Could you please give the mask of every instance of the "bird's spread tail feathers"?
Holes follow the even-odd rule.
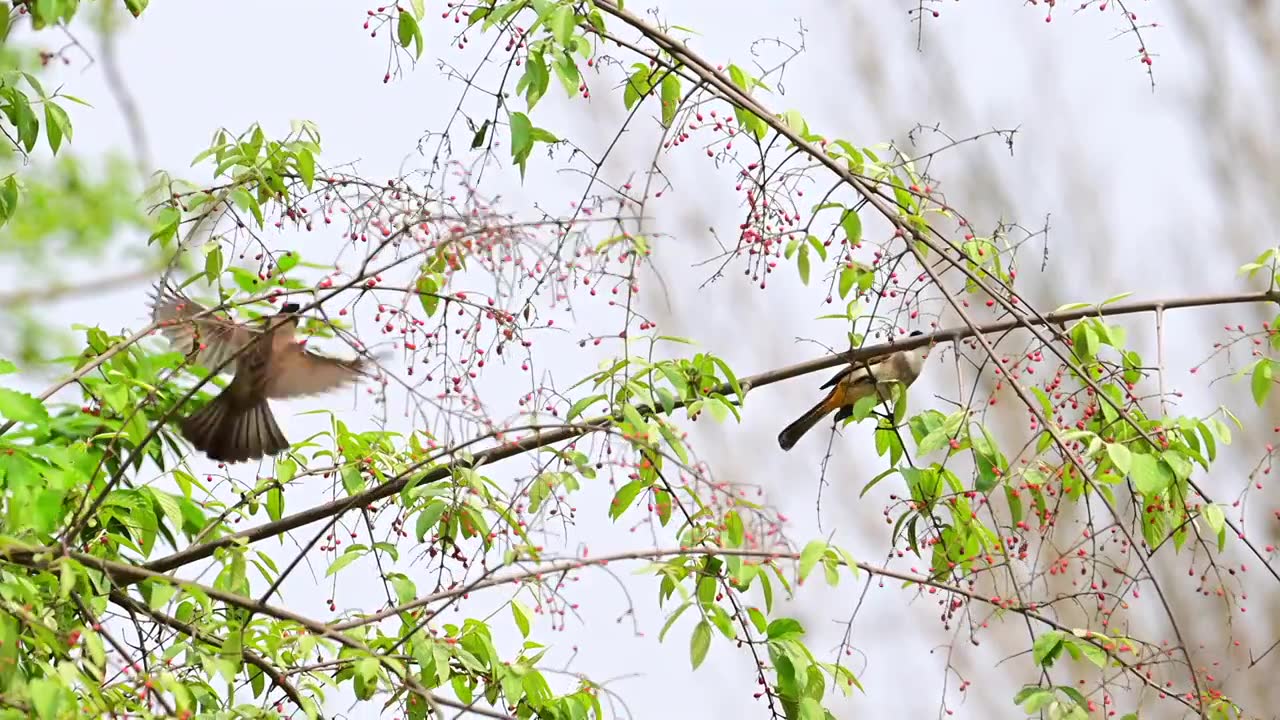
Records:
[[[812,408],[795,421],[782,430],[778,436],[779,445],[785,451],[790,450],[799,440],[805,434],[821,421],[824,417],[835,409],[839,405],[835,401],[835,391],[820,403]]]
[[[198,450],[202,451],[212,460],[223,462],[241,462],[279,453],[291,446],[277,425],[266,398],[255,405],[246,408],[236,407],[229,393],[223,393],[203,408],[185,419],[181,427],[183,436]]]

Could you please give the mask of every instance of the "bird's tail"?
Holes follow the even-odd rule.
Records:
[[[781,431],[778,436],[779,445],[785,451],[789,451],[802,437],[825,417],[839,406],[837,393],[834,391],[823,400]]]
[[[182,435],[196,448],[213,460],[223,462],[240,462],[276,454],[289,448],[290,444],[278,426],[266,399],[248,408],[237,407],[231,395],[224,392],[200,410],[187,417],[181,424]]]

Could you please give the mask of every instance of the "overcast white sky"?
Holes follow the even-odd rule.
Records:
[[[784,95],[765,98],[775,110],[800,109],[816,130],[867,144],[902,138],[915,123],[939,124],[957,137],[1008,126],[1020,128],[1012,158],[999,142],[961,148],[935,168],[952,203],[988,225],[1001,217],[1036,226],[1051,216],[1050,263],[1046,274],[1030,259],[1020,280],[1046,311],[1068,301],[1103,299],[1128,290],[1143,298],[1240,289],[1234,268],[1272,241],[1266,234],[1218,252],[1214,241],[1232,228],[1271,221],[1271,198],[1242,197],[1231,209],[1216,203],[1208,149],[1218,118],[1199,116],[1187,106],[1212,81],[1241,113],[1253,107],[1274,128],[1267,87],[1270,71],[1224,41],[1222,55],[1234,72],[1211,78],[1185,45],[1188,30],[1174,2],[1144,2],[1134,9],[1163,26],[1150,34],[1158,86],[1152,94],[1132,37],[1115,37],[1121,25],[1114,12],[1059,13],[1046,25],[1043,8],[996,2],[938,2],[942,16],[927,23],[920,52],[908,2],[704,0],[697,2],[628,2],[628,9],[658,6],[664,19],[700,31],[690,45],[714,61],[749,64],[752,41],[769,36],[795,42],[802,22],[807,50],[787,70]],[[441,77],[437,58],[468,71],[479,59],[481,41],[461,54],[445,42],[453,24],[429,23],[427,54],[417,68],[383,85],[388,43],[361,30],[366,6],[344,2],[225,0],[214,3],[155,2],[119,39],[120,64],[142,116],[155,165],[200,180],[187,166],[219,127],[238,130],[255,121],[281,135],[292,119],[312,119],[324,133],[324,160],[354,163],[369,178],[390,178],[422,163],[413,150],[424,132],[442,128],[462,87]],[[792,342],[798,336],[839,343],[839,330],[811,319],[821,313],[822,290],[801,287],[790,268],[776,276],[768,293],[755,292],[737,275],[701,290],[707,269],[691,266],[715,252],[709,225],[728,238],[740,220],[726,172],[715,172],[698,151],[663,160],[678,190],[654,208],[656,227],[673,235],[658,251],[671,306],[656,292],[644,299],[671,333],[694,338],[747,374],[816,356],[819,346]],[[574,588],[583,615],[563,632],[545,633],[561,663],[579,650],[569,669],[603,679],[638,672],[614,685],[637,718],[761,717],[747,655],[717,641],[700,671],[688,672],[688,619],[659,646],[655,585],[618,567],[615,577],[586,573]],[[843,716],[935,716],[939,707],[946,641],[934,605],[891,587],[872,589],[855,627],[856,667],[868,692],[841,706]],[[816,532],[817,464],[826,442],[812,439],[787,456],[775,449],[776,430],[810,403],[819,380],[811,376],[753,394],[743,424],[696,430],[705,458],[723,480],[765,483],[802,541]],[[839,442],[834,461],[849,481],[827,492],[822,525],[869,562],[883,559],[888,532],[879,517],[884,495],[858,502],[857,490],[881,468],[868,449],[869,430],[850,428]],[[62,74],[68,90],[95,105],[76,113],[75,151],[86,154],[129,150],[124,123],[97,67],[73,67]],[[599,150],[610,140],[624,114],[615,95],[601,87],[590,104],[566,102],[554,87],[535,117],[537,124]],[[814,634],[810,647],[821,654],[834,646],[861,587],[847,582],[837,591],[807,586],[795,610]],[[580,191],[580,179],[557,174],[545,157],[535,157],[526,186],[509,174],[487,189],[514,206],[565,203]],[[99,298],[59,303],[55,316],[60,321],[136,327],[144,322],[144,288],[140,285]],[[1001,666],[1002,679],[973,688],[981,696],[964,705],[951,693],[958,717],[1013,717],[1012,690],[1035,676],[1022,658]],[[589,537],[593,554],[650,542],[602,519],[607,496],[596,489],[582,495],[576,540]],[[1180,317],[1170,319],[1170,337],[1196,340],[1170,350],[1176,384],[1212,344],[1202,333],[1220,322]],[[325,618],[329,585],[317,593],[311,576],[300,572],[284,588],[295,609]],[[375,605],[371,567],[341,575],[339,609]],[[566,341],[556,384],[568,386],[597,360]],[[961,636],[956,660],[987,675],[1002,653],[973,650]],[[643,170],[651,147],[639,141],[624,145],[611,171]],[[337,238],[289,236],[280,242],[323,254]],[[316,421],[277,411],[290,437],[303,437]],[[564,321],[605,327],[613,316],[587,308]],[[619,615],[628,607],[620,585],[631,589],[642,638]],[[496,403],[512,408],[517,384],[490,384]],[[1187,408],[1211,402],[1203,388],[1188,387]],[[318,494],[306,489],[290,497],[293,510]],[[376,707],[356,707],[348,717],[377,717]],[[1137,322],[1134,337],[1149,343],[1150,327]],[[319,406],[303,400],[288,407],[299,412]],[[345,409],[344,395],[323,405]],[[921,388],[948,381],[925,376]],[[510,641],[509,622],[496,621]]]

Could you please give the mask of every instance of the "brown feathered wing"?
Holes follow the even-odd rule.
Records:
[[[235,373],[236,360],[224,363],[261,332],[256,329],[210,313],[208,309],[167,285],[157,285],[152,296],[152,320],[161,324],[161,329],[173,348],[185,354],[192,361],[211,371]]]

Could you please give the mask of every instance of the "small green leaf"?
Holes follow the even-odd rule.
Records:
[[[70,141],[72,134],[72,127],[70,119],[64,109],[51,101],[45,101],[45,116],[47,140],[52,151],[56,153],[60,147],[64,137]]]
[[[40,400],[29,394],[5,388],[0,388],[0,416],[12,421],[34,425],[42,429],[48,426],[49,420],[48,411]]]
[[[673,121],[679,106],[681,94],[681,85],[679,76],[672,70],[664,76],[661,85],[662,123],[665,127],[669,127]]]
[[[284,506],[284,495],[282,489],[277,485],[269,489],[267,493],[267,498],[266,507],[269,518],[273,521],[278,521],[283,516]]]
[[[1038,636],[1033,643],[1033,658],[1036,664],[1045,667],[1050,667],[1061,653],[1063,647],[1064,635],[1061,631],[1050,631]]]
[[[440,288],[437,279],[432,275],[424,274],[418,279],[416,288],[421,306],[428,317],[432,317],[435,313],[440,303],[440,298],[438,292]]]
[[[799,566],[799,578],[802,582],[821,558],[829,545],[825,540],[813,540],[806,545],[800,555]]]
[[[1255,364],[1251,382],[1251,386],[1253,398],[1259,407],[1263,406],[1272,386],[1273,374],[1273,362],[1268,358],[1262,358]]]
[[[585,411],[589,407],[597,402],[607,399],[607,396],[603,394],[597,394],[582,398],[572,405],[565,417],[565,422],[571,422]]]
[[[1172,472],[1154,456],[1144,453],[1132,455],[1130,475],[1140,493],[1148,497],[1162,493],[1171,485],[1174,479]]]
[[[418,541],[423,542],[427,534],[439,521],[447,507],[445,502],[437,500],[430,503],[419,513],[416,525],[416,530]]]
[[[567,3],[558,7],[552,14],[547,23],[553,37],[560,46],[569,47],[572,40],[574,30],[577,20],[572,4]]]
[[[314,183],[315,167],[315,162],[313,153],[308,149],[304,147],[298,149],[295,155],[296,159],[296,163],[299,175],[308,190],[312,189]]]
[[[1225,526],[1225,515],[1221,506],[1216,504],[1210,504],[1205,507],[1203,515],[1211,530],[1215,533],[1221,532]]]
[[[13,174],[9,174],[0,185],[0,226],[2,226],[10,219],[17,208],[20,194],[16,176]]]
[[[408,12],[402,10],[399,15],[397,25],[397,34],[400,45],[407,49],[412,42],[414,46],[415,57],[420,58],[422,54],[424,41],[422,33],[416,19]]]
[[[529,637],[532,618],[532,612],[522,603],[517,599],[511,600],[511,609],[513,618],[523,637]]]
[[[1015,697],[1015,703],[1022,706],[1023,710],[1029,714],[1035,714],[1039,712],[1041,708],[1054,701],[1054,695],[1052,691],[1035,686],[1028,686],[1023,688]]]
[[[364,555],[364,552],[358,550],[353,553],[350,549],[341,555],[330,565],[325,574],[325,577],[332,576]]]
[[[1108,656],[1105,650],[1099,646],[1085,640],[1072,640],[1075,646],[1086,659],[1099,668],[1104,668],[1108,660]]]
[[[1114,466],[1123,474],[1127,474],[1130,472],[1132,455],[1128,448],[1123,445],[1116,443],[1109,443],[1107,446],[1107,454]]]
[[[798,638],[804,635],[804,630],[802,625],[796,620],[792,618],[778,618],[769,623],[767,631],[767,636],[769,640],[773,641]]]
[[[706,620],[701,620],[695,628],[691,637],[691,644],[690,648],[691,660],[693,669],[697,669],[705,658],[708,651],[711,637],[711,630],[710,626]]]
[[[478,130],[474,134],[470,148],[474,150],[482,147],[485,143],[487,132],[490,126],[490,119],[485,119]]]
[[[513,160],[520,168],[522,178],[524,172],[525,164],[533,146],[532,124],[527,115],[518,111],[510,114],[510,122],[512,153]]]
[[[845,233],[849,245],[855,245],[861,240],[862,234],[862,224],[860,218],[856,212],[851,209],[846,209],[841,221],[841,226]]]

